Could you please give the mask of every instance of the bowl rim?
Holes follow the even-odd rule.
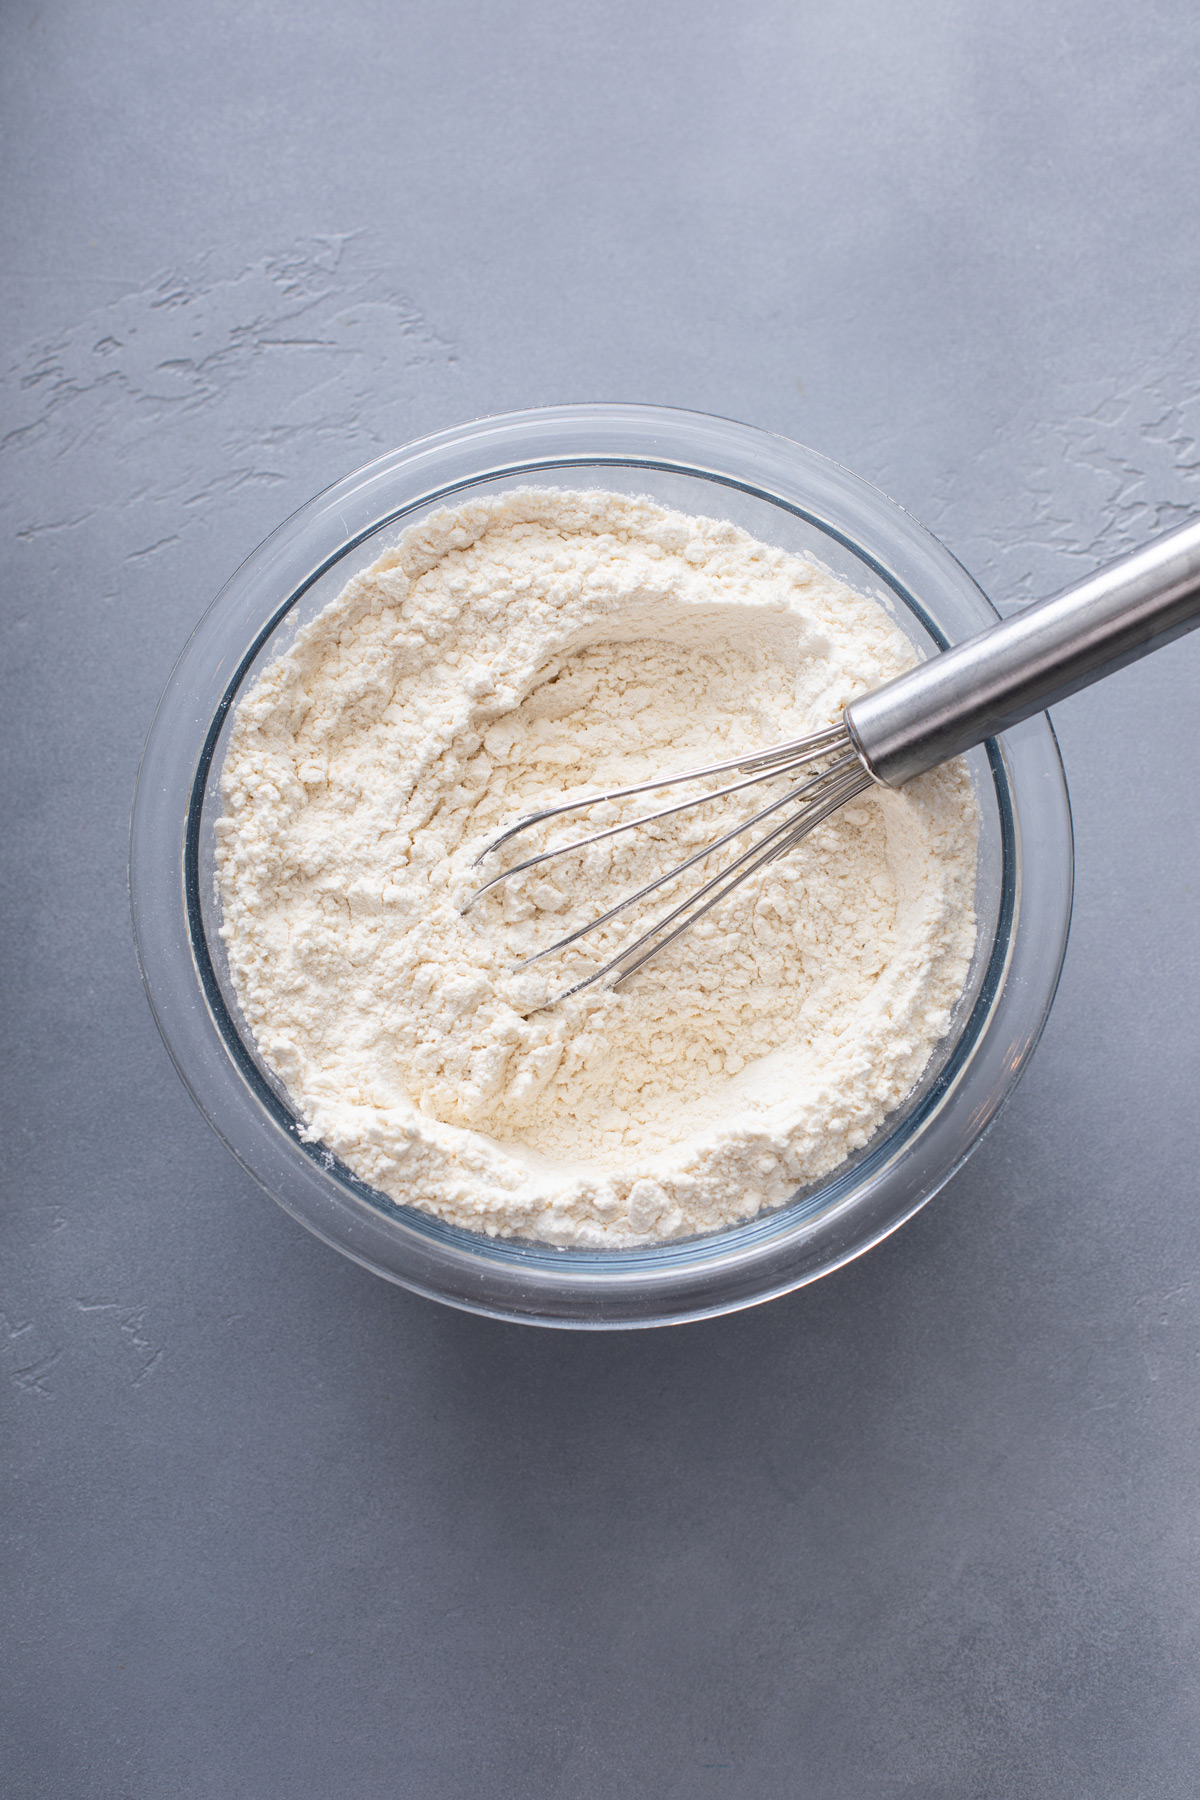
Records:
[[[131,823],[130,886],[136,953],[151,1009],[176,1068],[204,1116],[240,1162],[294,1218],[352,1259],[401,1285],[453,1306],[524,1323],[597,1329],[685,1322],[753,1305],[816,1280],[890,1235],[950,1179],[995,1120],[1033,1053],[1053,1000],[1069,931],[1073,867],[1070,807],[1057,742],[1044,714],[985,746],[1005,844],[1000,916],[983,984],[942,1072],[915,1108],[881,1130],[864,1155],[834,1171],[806,1197],[739,1226],[646,1249],[598,1252],[483,1237],[390,1201],[359,1179],[322,1146],[302,1143],[295,1117],[263,1078],[225,1005],[207,945],[199,889],[199,848],[205,795],[221,731],[254,659],[309,588],[380,530],[470,487],[575,468],[639,468],[696,477],[755,496],[807,521],[865,562],[944,648],[950,640],[936,613],[948,609],[977,629],[998,614],[957,559],[899,505],[825,456],[771,433],[702,413],[630,404],[583,403],[487,417],[417,440],[358,468],[295,511],[245,560],[208,608],[181,653],[156,709],[139,770]]]

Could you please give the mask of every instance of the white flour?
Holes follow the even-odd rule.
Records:
[[[648,501],[603,493],[524,488],[441,512],[413,529],[301,631],[239,706],[224,769],[217,860],[229,970],[261,1054],[286,1085],[307,1130],[387,1196],[489,1234],[534,1236],[558,1245],[622,1246],[711,1229],[779,1204],[864,1144],[918,1081],[963,989],[973,946],[977,813],[965,769],[953,764],[894,794],[874,789],[753,882],[617,994],[597,990],[545,1011],[529,1010],[629,939],[628,919],[521,977],[506,971],[712,837],[746,807],[722,801],[515,880],[462,916],[458,905],[480,878],[470,859],[507,822],[562,798],[725,757],[835,722],[845,701],[912,664],[913,650],[880,605],[795,557],[759,544],[730,524],[669,513]],[[645,922],[670,907],[667,888]]]

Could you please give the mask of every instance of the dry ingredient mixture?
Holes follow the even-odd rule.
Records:
[[[616,994],[600,988],[549,1008],[544,1000],[610,956],[637,926],[621,919],[568,954],[514,976],[511,965],[613,904],[748,812],[744,794],[627,835],[504,884],[464,916],[460,905],[482,878],[471,859],[508,822],[561,799],[750,750],[833,723],[847,700],[912,665],[913,649],[883,608],[804,559],[758,543],[735,526],[613,493],[526,487],[438,512],[413,528],[299,632],[238,707],[223,772],[216,864],[230,974],[249,1030],[301,1115],[304,1131],[387,1196],[478,1231],[569,1246],[624,1247],[706,1231],[780,1204],[862,1147],[919,1080],[963,990],[973,949],[977,811],[966,768],[954,763],[895,793],[873,789],[757,878]],[[664,888],[643,924],[681,896]],[[587,815],[593,828],[621,816],[615,808]]]

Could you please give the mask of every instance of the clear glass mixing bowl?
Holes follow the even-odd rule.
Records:
[[[674,509],[730,519],[764,541],[811,554],[858,590],[878,594],[924,652],[946,647],[994,621],[995,613],[965,571],[933,537],[884,495],[822,456],[770,433],[704,415],[633,405],[573,405],[489,418],[417,442],[368,464],[301,508],[246,561],[206,613],[178,661],[155,715],[140,769],[132,823],[131,892],[139,962],[154,1015],[179,1072],[198,1106],[237,1158],[287,1211],[328,1243],[385,1277],[454,1306],[524,1322],[589,1329],[673,1323],[738,1309],[804,1285],[859,1254],[908,1219],[951,1177],[995,1118],[1033,1052],[1053,999],[1066,943],[1071,904],[1072,846],[1068,798],[1054,736],[1044,714],[974,752],[971,761],[983,816],[976,902],[981,926],[973,969],[950,1031],[916,1091],[867,1146],[824,1181],[749,1223],[688,1240],[628,1251],[596,1252],[479,1236],[395,1203],[364,1184],[322,1146],[302,1143],[286,1092],[261,1062],[237,1010],[217,930],[212,857],[219,774],[233,707],[261,667],[405,526],[441,504],[517,484],[595,486],[648,495]]]

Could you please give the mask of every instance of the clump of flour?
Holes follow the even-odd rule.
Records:
[[[570,931],[719,834],[746,810],[745,798],[715,802],[505,883],[464,916],[460,905],[479,880],[471,859],[507,822],[548,805],[694,763],[722,760],[835,722],[847,700],[910,666],[914,651],[882,607],[802,559],[758,543],[730,523],[688,517],[618,494],[522,488],[437,513],[411,529],[300,632],[239,705],[223,770],[217,865],[229,972],[261,1055],[287,1088],[306,1130],[382,1193],[481,1232],[581,1246],[625,1246],[709,1230],[777,1205],[859,1149],[912,1090],[949,1023],[973,954],[977,810],[964,767],[950,764],[895,793],[872,789],[753,881],[617,994],[596,989],[549,1009],[539,1003],[614,953],[633,928],[620,919],[565,956],[514,976],[513,964]],[[647,919],[670,908],[669,886]]]

